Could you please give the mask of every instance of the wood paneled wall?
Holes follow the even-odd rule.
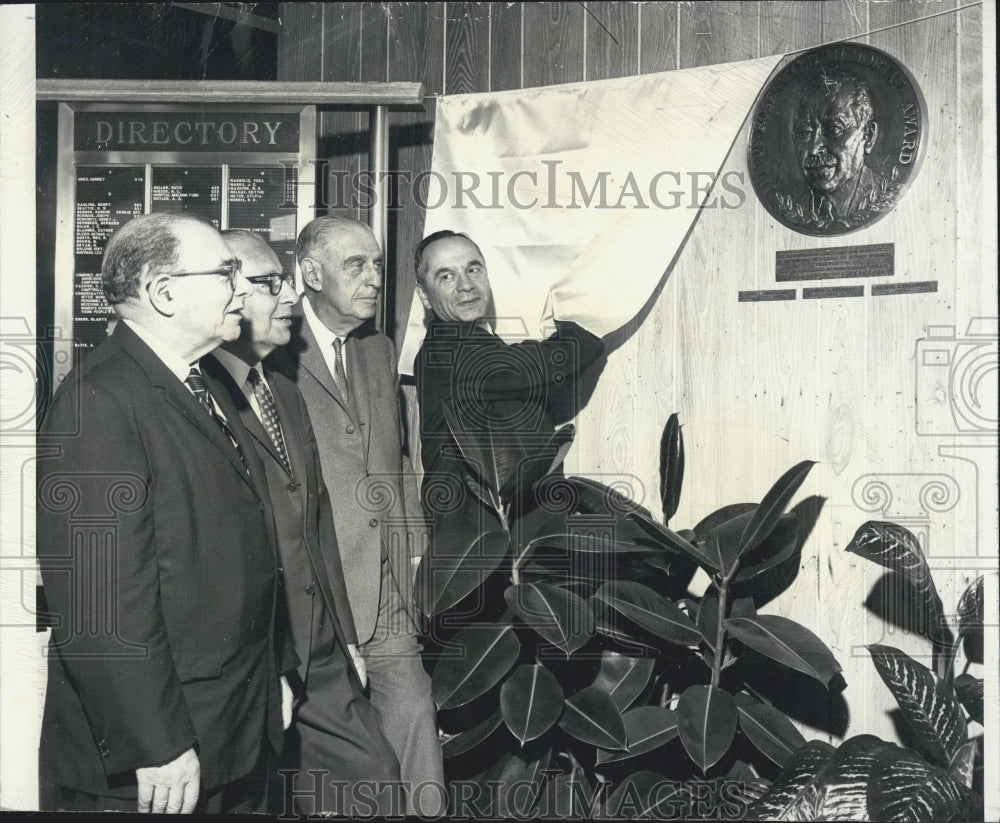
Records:
[[[804,458],[819,461],[802,492],[827,498],[793,585],[767,609],[795,617],[823,637],[844,665],[848,688],[842,697],[817,697],[814,715],[800,720],[838,734],[869,732],[894,739],[890,699],[862,645],[882,641],[923,655],[922,641],[903,634],[862,605],[876,592],[880,571],[842,550],[864,520],[893,519],[915,529],[926,543],[947,609],[953,608],[964,585],[996,561],[995,442],[959,432],[922,436],[914,424],[922,403],[939,402],[916,353],[931,326],[954,326],[960,338],[972,318],[996,315],[995,248],[983,247],[982,236],[995,216],[982,212],[992,201],[983,190],[983,10],[954,0],[872,2],[832,0],[825,2],[358,3],[283,3],[278,79],[421,80],[429,95],[513,89],[717,64],[794,51],[841,39],[855,39],[887,51],[911,70],[927,101],[926,153],[921,171],[895,211],[872,227],[838,239],[811,238],[783,228],[760,206],[746,178],[746,204],[737,210],[704,210],[652,310],[620,333],[590,403],[577,420],[578,437],[567,470],[624,479],[652,508],[657,489],[657,444],[668,414],[681,412],[688,451],[686,486],[676,522],[687,526],[726,503],[758,500],[783,471]],[[938,281],[938,292],[895,297],[738,304],[737,290],[774,287],[775,251],[894,242],[897,278]],[[404,327],[413,291],[409,259],[424,219],[405,191],[390,228],[388,272],[395,277],[390,331]],[[429,98],[426,112],[396,112],[391,117],[392,167],[418,172],[430,166],[434,102]],[[336,170],[361,168],[366,142],[364,112],[340,112],[323,117],[321,151]],[[723,170],[746,174],[745,132],[740,135]]]

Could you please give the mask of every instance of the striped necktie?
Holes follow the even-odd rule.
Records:
[[[276,407],[272,394],[256,369],[251,367],[247,378],[259,406],[263,425],[279,456],[281,462],[287,473],[291,476],[291,469]]]
[[[245,457],[239,443],[232,432],[224,415],[217,410],[207,383],[197,366],[191,368],[188,376],[185,381],[200,404],[207,412],[220,426],[225,434],[236,450],[243,465],[244,469],[248,471]]]

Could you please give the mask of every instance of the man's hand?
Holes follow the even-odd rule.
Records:
[[[193,748],[186,751],[176,759],[162,766],[135,769],[138,785],[138,811],[146,813],[192,813],[198,800],[200,788],[200,763]]]
[[[293,709],[294,695],[291,687],[286,677],[282,675],[280,679],[281,693],[281,703],[283,730],[287,730],[291,724],[293,716]]]
[[[363,688],[367,686],[368,679],[365,661],[361,655],[356,644],[348,644],[347,647],[362,685]]]

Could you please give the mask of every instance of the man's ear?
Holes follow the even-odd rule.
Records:
[[[303,283],[309,287],[312,291],[322,291],[322,281],[318,264],[312,259],[307,257],[301,261],[299,267],[302,274]]]
[[[432,306],[424,288],[420,283],[416,283],[415,290],[425,310],[432,311]]]
[[[865,125],[864,136],[864,147],[865,153],[870,153],[872,150],[876,140],[878,131],[878,125],[876,121],[871,120]]]
[[[160,314],[168,317],[173,316],[176,311],[176,298],[172,291],[175,281],[167,274],[154,274],[146,280],[146,289],[151,307]],[[140,278],[144,279],[148,276],[145,270]]]

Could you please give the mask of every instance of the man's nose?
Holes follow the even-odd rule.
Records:
[[[807,144],[810,153],[816,153],[826,148],[823,140],[822,131],[819,127],[811,129]]]
[[[375,288],[381,288],[382,284],[383,273],[381,267],[369,262],[366,266],[366,284],[373,286]]]
[[[467,272],[460,272],[458,276],[456,288],[461,291],[469,291],[473,289],[475,284]]]
[[[282,283],[279,293],[279,303],[286,304],[294,304],[298,300],[298,295],[291,281],[285,279]]]
[[[234,293],[234,297],[241,297],[245,298],[251,294],[253,289],[252,285],[242,271],[239,271],[235,279],[233,289]]]

